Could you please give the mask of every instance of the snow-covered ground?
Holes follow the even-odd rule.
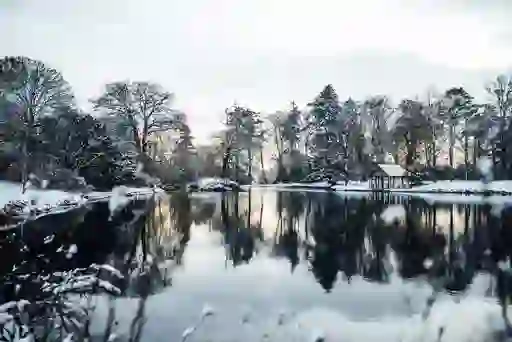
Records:
[[[390,189],[388,190],[394,194],[421,198],[429,202],[452,203],[481,203],[485,200],[493,206],[498,205],[512,204],[512,181],[495,181],[485,184],[480,181],[472,181],[454,180],[452,181],[438,181],[410,188]],[[276,184],[261,186],[282,189],[314,189],[319,190],[328,189],[332,189],[338,192],[342,195],[346,194],[350,196],[365,193],[370,193],[372,190],[367,182],[350,181],[346,184],[343,182],[339,182],[335,185],[331,185],[327,182],[301,183],[288,183]],[[482,196],[486,192],[490,192],[491,196],[486,197]]]
[[[402,192],[413,192],[436,193],[482,193],[486,191],[498,193],[503,193],[512,194],[512,181],[507,180],[505,181],[495,181],[485,184],[480,181],[449,180],[447,181],[439,181],[424,185],[410,188],[411,189],[394,189],[391,191]]]
[[[298,188],[305,189],[309,188],[316,189],[330,189],[338,191],[370,191],[369,184],[368,182],[349,181],[348,183],[343,182],[339,182],[334,185],[326,181],[318,181],[320,182],[302,183],[282,183],[265,185],[266,187],[283,188]]]
[[[407,189],[395,189],[391,190],[395,195],[402,196],[410,196],[416,198],[420,198],[431,204],[436,203],[482,204],[487,203],[493,207],[493,212],[497,214],[506,206],[512,205],[512,181],[496,181],[485,184],[479,181],[440,181]],[[491,196],[482,196],[486,192],[490,192]]]
[[[264,186],[275,188],[291,189],[295,188],[308,189],[308,188],[313,189],[329,189],[333,186],[327,182],[321,182],[301,183],[297,183],[293,182],[291,183],[287,183],[269,184]]]
[[[158,188],[132,188],[123,186],[117,187],[109,192],[93,192],[85,193],[69,192],[58,190],[28,189],[22,194],[22,184],[4,181],[0,181],[0,211],[13,204],[17,207],[14,212],[22,216],[33,214],[38,216],[54,212],[78,207],[88,203],[106,200],[110,200],[109,206],[113,212],[122,203],[127,204],[121,199],[125,198],[136,199],[149,196],[164,191]]]
[[[344,182],[340,182],[333,186],[333,189],[337,191],[370,191],[369,181],[349,181],[346,185]]]

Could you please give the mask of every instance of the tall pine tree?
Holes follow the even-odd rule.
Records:
[[[338,100],[338,96],[333,86],[329,84],[322,91],[315,99],[314,101],[308,104],[311,108],[308,117],[307,127],[309,136],[308,143],[308,153],[310,161],[311,171],[323,178],[330,178],[330,175],[344,171],[346,155],[343,150],[344,142],[342,116],[341,118],[342,108]]]

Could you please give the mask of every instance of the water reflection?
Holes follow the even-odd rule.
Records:
[[[466,205],[448,204],[431,205],[424,201],[388,196],[377,198],[364,197],[352,198],[326,192],[278,192],[254,190],[247,195],[223,194],[217,200],[220,211],[211,210],[210,227],[222,233],[227,259],[234,267],[250,262],[260,250],[265,250],[265,257],[288,259],[292,273],[299,263],[305,263],[321,287],[328,292],[332,290],[338,279],[350,283],[353,276],[361,276],[369,282],[387,283],[393,274],[405,279],[421,278],[450,292],[462,292],[470,285],[475,274],[480,271],[489,272],[499,278],[496,284],[501,284],[503,275],[497,265],[498,261],[510,259],[511,234],[507,228],[512,212],[505,209],[502,218],[491,215],[489,206],[477,204]],[[394,222],[386,222],[381,216],[385,210],[397,206],[405,208],[406,216]],[[502,293],[506,285],[497,285],[495,291]]]
[[[384,306],[359,297],[352,298],[340,292],[327,299],[321,295],[364,282],[375,292],[397,279],[420,281],[434,289],[434,293],[461,293],[467,290],[478,273],[485,272],[492,275],[486,294],[496,297],[504,308],[512,291],[510,280],[504,266],[509,267],[512,244],[512,234],[508,228],[512,212],[505,207],[501,217],[491,215],[491,207],[480,204],[461,205],[451,204],[433,204],[405,197],[383,196],[344,197],[330,192],[309,192],[252,190],[247,193],[229,193],[206,195],[173,194],[153,201],[133,204],[111,220],[107,204],[97,204],[90,208],[44,218],[27,225],[23,229],[2,233],[0,237],[1,274],[0,293],[2,302],[24,299],[34,302],[49,299],[40,289],[47,280],[63,281],[54,274],[80,269],[86,270],[93,264],[111,264],[122,273],[122,280],[109,275],[104,279],[120,290],[111,294],[137,299],[130,324],[129,334],[134,342],[142,336],[146,322],[151,313],[147,308],[148,299],[163,293],[170,295],[174,306],[165,309],[166,315],[175,310],[182,310],[174,322],[176,330],[183,331],[188,312],[197,311],[196,302],[217,300],[231,303],[242,300],[257,306],[288,304],[307,306],[326,299],[330,304],[351,303],[343,306],[363,315],[373,312],[376,316]],[[113,300],[109,300],[106,322],[117,320]],[[358,308],[352,304],[357,301],[366,303]],[[84,292],[92,293],[99,289],[94,287]],[[316,288],[309,285],[314,278]],[[104,333],[109,334],[109,323]],[[187,303],[179,298],[189,298]],[[36,317],[46,317],[47,312]]]

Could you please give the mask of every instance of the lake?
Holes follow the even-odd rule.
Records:
[[[463,204],[437,203],[406,197],[377,194],[344,194],[322,191],[282,191],[255,188],[248,192],[234,193],[193,194],[177,193],[147,202],[136,202],[112,217],[106,203],[97,203],[88,208],[45,217],[16,230],[2,233],[0,243],[2,284],[0,295],[3,302],[24,299],[34,302],[42,299],[40,287],[48,286],[56,273],[105,264],[114,265],[123,275],[123,279],[107,278],[119,292],[116,296],[94,295],[91,329],[95,335],[100,335],[108,318],[117,321],[116,329],[121,337],[137,330],[141,341],[182,341],[184,332],[189,329],[186,341],[310,341],[313,335],[325,335],[327,340],[379,341],[418,340],[420,327],[432,317],[426,340],[453,340],[469,329],[486,329],[502,316],[512,289],[508,272],[512,241],[509,224],[512,212],[505,207],[498,216],[491,206],[480,203]],[[33,321],[38,325],[51,315],[43,309]]]

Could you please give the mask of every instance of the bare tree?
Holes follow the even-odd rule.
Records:
[[[277,167],[277,175],[276,179],[279,181],[283,180],[284,167],[283,160],[285,152],[285,135],[283,131],[285,124],[287,113],[279,111],[268,116],[268,119],[272,126],[272,134],[274,142],[274,147],[276,155]]]
[[[421,102],[415,100],[405,99],[399,104],[399,108],[401,115],[396,122],[393,133],[395,141],[404,148],[406,156],[405,162],[407,169],[411,170],[416,160],[417,156],[418,148],[422,142],[429,138],[431,134],[430,124],[425,113],[425,105]]]
[[[388,123],[389,119],[394,113],[389,100],[386,96],[372,96],[365,100],[362,106],[362,112],[364,115],[367,122],[365,127],[371,138],[371,150],[370,152],[377,162],[384,163],[387,155],[392,149],[392,135]]]
[[[146,82],[139,82],[121,81],[112,83],[106,85],[104,93],[98,98],[91,100],[93,104],[94,109],[109,116],[117,116],[122,118],[129,127],[131,127],[133,141],[139,153],[145,155],[148,151],[148,140],[150,136],[158,132],[168,131],[179,127],[184,118],[184,114],[171,108],[171,104],[173,99],[173,94],[165,90],[159,84]]]
[[[22,127],[17,127],[20,138],[22,155],[22,180],[24,193],[31,167],[30,162],[33,151],[33,144],[40,118],[45,115],[53,112],[58,107],[74,105],[74,96],[71,87],[63,78],[59,72],[46,66],[41,62],[25,57],[6,57],[0,60],[0,96],[16,106],[16,122]]]
[[[496,110],[497,114],[496,120],[499,124],[498,129],[498,143],[501,149],[500,151],[496,151],[496,144],[493,144],[492,153],[493,162],[497,165],[497,152],[499,152],[501,171],[504,172],[507,168],[506,148],[505,137],[505,132],[508,127],[508,123],[512,108],[512,77],[501,75],[496,78],[497,79],[486,86],[487,93],[492,96],[493,105]]]

